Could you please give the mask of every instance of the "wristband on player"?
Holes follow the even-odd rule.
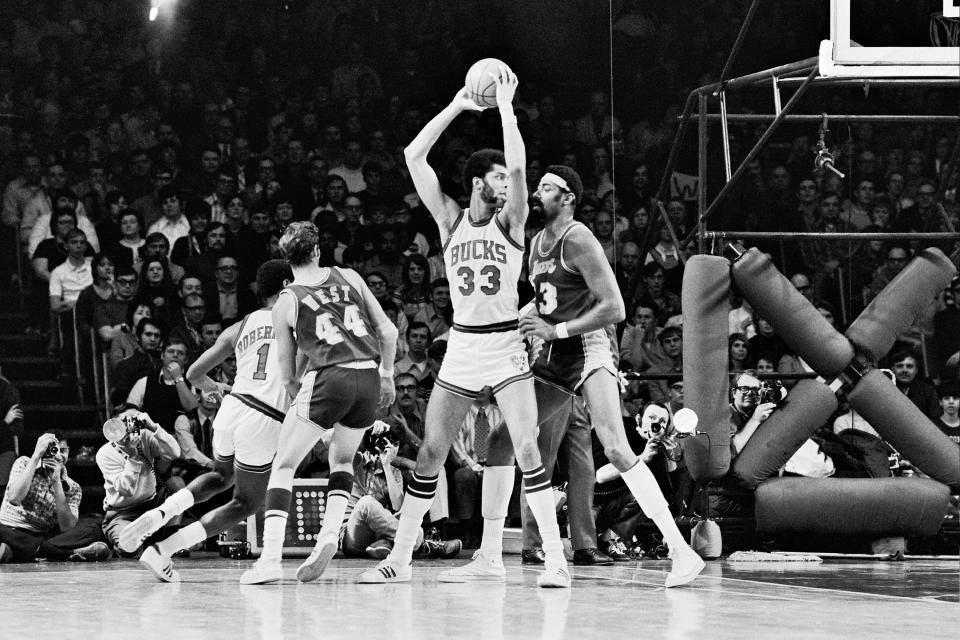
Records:
[[[394,373],[394,369],[386,370],[381,364],[378,368],[380,377],[387,378],[393,378]]]
[[[511,112],[507,113],[501,112],[502,127],[510,124],[517,124],[518,120],[515,114]]]
[[[567,322],[562,322],[554,326],[555,331],[557,339],[565,339],[569,337]]]

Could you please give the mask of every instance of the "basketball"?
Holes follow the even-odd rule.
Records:
[[[497,106],[496,97],[496,85],[493,77],[499,77],[499,69],[500,65],[508,67],[505,63],[498,59],[492,58],[486,58],[478,61],[471,66],[466,75],[465,84],[473,101],[478,105],[485,108]]]

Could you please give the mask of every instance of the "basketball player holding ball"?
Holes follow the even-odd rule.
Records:
[[[360,583],[408,582],[411,578],[411,554],[422,519],[434,499],[438,477],[457,431],[478,391],[490,385],[506,420],[528,500],[542,535],[546,570],[537,578],[540,587],[570,587],[570,580],[557,525],[550,475],[543,468],[536,441],[537,412],[533,381],[524,344],[518,328],[518,280],[522,267],[525,222],[528,216],[525,149],[511,104],[518,85],[517,76],[502,62],[489,75],[494,84],[496,102],[503,123],[504,151],[485,149],[470,155],[463,178],[470,192],[470,206],[464,210],[441,190],[438,177],[426,161],[429,150],[462,111],[479,111],[477,88],[488,83],[478,81],[475,68],[468,74],[466,85],[448,106],[432,119],[405,150],[405,158],[418,194],[439,227],[456,321],[450,332],[448,348],[426,411],[424,441],[419,451],[416,470],[408,486],[393,550],[386,559],[360,576]],[[510,493],[490,484],[513,486],[513,466],[486,467],[483,479],[484,495],[507,496],[507,500],[485,500],[482,507],[486,527],[500,527],[496,535],[484,536],[500,544]],[[440,581],[505,581],[501,550],[481,547],[471,563],[440,576]]]

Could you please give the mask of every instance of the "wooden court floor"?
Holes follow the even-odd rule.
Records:
[[[710,562],[702,577],[688,587],[664,590],[668,561],[646,561],[606,567],[573,567],[574,582],[571,590],[542,590],[535,587],[536,569],[520,565],[519,556],[507,556],[507,584],[447,585],[435,581],[437,572],[464,561],[417,562],[412,583],[399,585],[357,585],[351,581],[373,561],[337,560],[318,583],[298,584],[293,575],[299,560],[285,560],[286,580],[280,585],[242,587],[236,582],[249,561],[226,560],[210,553],[177,562],[183,581],[180,585],[160,584],[134,561],[114,561],[97,564],[43,563],[0,566],[0,639],[108,640],[277,639],[453,638],[610,639],[636,638],[778,640],[818,638],[925,639],[960,637],[960,567],[956,561],[830,561],[813,565],[734,564],[727,561]]]

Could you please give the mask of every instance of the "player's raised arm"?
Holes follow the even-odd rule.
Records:
[[[289,396],[295,398],[299,390],[300,382],[297,376],[297,364],[296,360],[297,348],[294,333],[297,300],[292,293],[282,292],[272,310],[272,320],[276,342],[278,361],[282,382]]]
[[[445,239],[453,223],[460,214],[460,209],[455,200],[444,194],[441,189],[438,177],[427,161],[427,154],[440,137],[443,132],[461,112],[469,110],[478,111],[482,109],[469,98],[469,92],[465,86],[448,105],[430,121],[426,125],[404,150],[405,159],[418,195],[437,223],[440,230],[441,240]]]
[[[207,374],[230,356],[233,352],[241,326],[244,322],[240,321],[235,323],[223,331],[217,339],[214,345],[202,353],[187,371],[186,378],[193,385],[202,391],[209,392],[218,391],[220,387]]]
[[[526,167],[525,145],[520,134],[512,103],[518,84],[517,76],[506,65],[500,65],[499,77],[495,77],[497,102],[503,126],[504,154],[508,176],[507,200],[502,210],[502,221],[516,238],[522,240],[524,228],[528,214],[528,192],[525,173]]]

